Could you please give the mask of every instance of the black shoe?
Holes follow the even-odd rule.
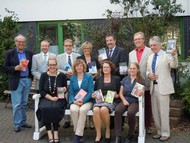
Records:
[[[84,142],[84,137],[82,136],[79,137],[79,142],[82,143]]]
[[[60,143],[59,139],[54,139],[54,142],[52,143]]]
[[[64,123],[63,128],[69,128],[70,126],[70,122],[65,122],[65,125]]]
[[[122,141],[122,140],[121,136],[116,136],[115,143],[121,143]]]
[[[21,130],[21,128],[19,127],[14,127],[14,131],[16,132],[20,132]]]
[[[105,143],[111,143],[111,138],[105,138]]]
[[[75,135],[74,136],[73,143],[79,143],[79,136]]]
[[[23,124],[25,125],[21,125],[21,127],[26,128],[32,128],[32,126],[27,123]]]
[[[130,143],[131,142],[127,137],[124,143]]]

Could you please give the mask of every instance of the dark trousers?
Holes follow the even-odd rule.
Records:
[[[53,125],[53,129],[54,131],[58,131],[59,125],[59,123],[48,123],[44,123],[45,126],[47,131],[50,130],[51,130],[51,124]]]
[[[136,124],[135,116],[139,109],[138,104],[139,103],[133,103],[128,106],[126,106],[122,103],[124,102],[121,102],[116,106],[115,113],[114,123],[115,127],[115,135],[118,136],[122,136],[122,116],[125,111],[128,110],[127,117],[128,115],[128,119],[129,131],[128,136],[133,136],[135,133],[135,122]]]
[[[147,129],[151,127],[152,115],[151,99],[150,91],[148,90],[149,91],[145,91],[145,128],[147,128]]]

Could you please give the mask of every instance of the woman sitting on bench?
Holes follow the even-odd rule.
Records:
[[[39,87],[39,91],[41,95],[41,97],[39,103],[39,107],[37,111],[37,116],[38,120],[43,122],[46,128],[48,134],[49,142],[50,143],[59,143],[59,139],[58,132],[59,123],[64,116],[65,110],[67,103],[66,99],[64,97],[63,99],[64,93],[65,91],[66,93],[67,81],[66,76],[62,73],[58,72],[57,67],[57,61],[55,57],[50,57],[48,60],[47,66],[48,70],[47,72],[42,73],[40,80]],[[53,129],[51,129],[51,125],[53,125]]]

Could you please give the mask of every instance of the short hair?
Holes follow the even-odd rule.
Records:
[[[104,60],[106,61],[103,61],[101,68],[101,74],[104,75],[103,70],[103,65],[106,63],[110,66],[111,70],[111,74],[115,74],[115,70],[116,68],[115,64],[108,60]]]
[[[43,42],[47,42],[50,47],[50,42],[46,39],[45,39],[40,42],[42,43]]]
[[[81,45],[82,50],[83,49],[86,48],[90,48],[92,51],[92,43],[87,41],[85,42]]]
[[[113,37],[114,40],[116,40],[116,39],[115,35],[114,35],[110,33],[106,35],[106,39],[108,37]]]
[[[140,32],[136,32],[134,35],[134,37],[137,35],[142,35],[142,38],[145,39],[145,36],[143,32],[139,31]]]
[[[64,42],[64,44],[67,42],[71,43],[73,47],[73,43],[74,44],[72,39],[65,39]]]
[[[72,68],[73,74],[75,74],[76,76],[77,72],[76,69],[75,69],[77,65],[82,64],[83,66],[83,72],[86,72],[87,67],[84,61],[85,60],[79,59],[75,59],[77,60],[73,63]]]
[[[21,34],[17,34],[19,35],[15,36],[14,41],[16,42],[18,39],[18,37],[23,37],[26,43],[26,37]]]
[[[151,43],[155,42],[160,45],[162,45],[162,43],[161,39],[157,36],[152,36],[154,37],[151,37],[149,41],[149,45],[151,45]]]

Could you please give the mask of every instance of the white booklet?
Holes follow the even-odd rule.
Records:
[[[126,75],[127,73],[128,67],[127,66],[127,62],[121,62],[123,63],[119,63],[119,71],[120,75]]]
[[[132,95],[137,98],[139,98],[139,92],[144,92],[144,85],[141,84],[137,82],[136,83],[131,93],[131,95]]]
[[[96,103],[104,102],[104,99],[101,89],[94,91],[94,95]]]
[[[166,52],[167,54],[171,54],[172,53],[172,49],[175,48],[176,48],[176,39],[169,39],[167,43]]]
[[[97,73],[97,69],[96,62],[90,62],[86,65],[88,65],[88,68],[89,72],[94,74]]]
[[[106,49],[104,48],[100,49],[98,51],[100,58],[101,56],[103,61],[104,60],[108,58],[106,53]]]

